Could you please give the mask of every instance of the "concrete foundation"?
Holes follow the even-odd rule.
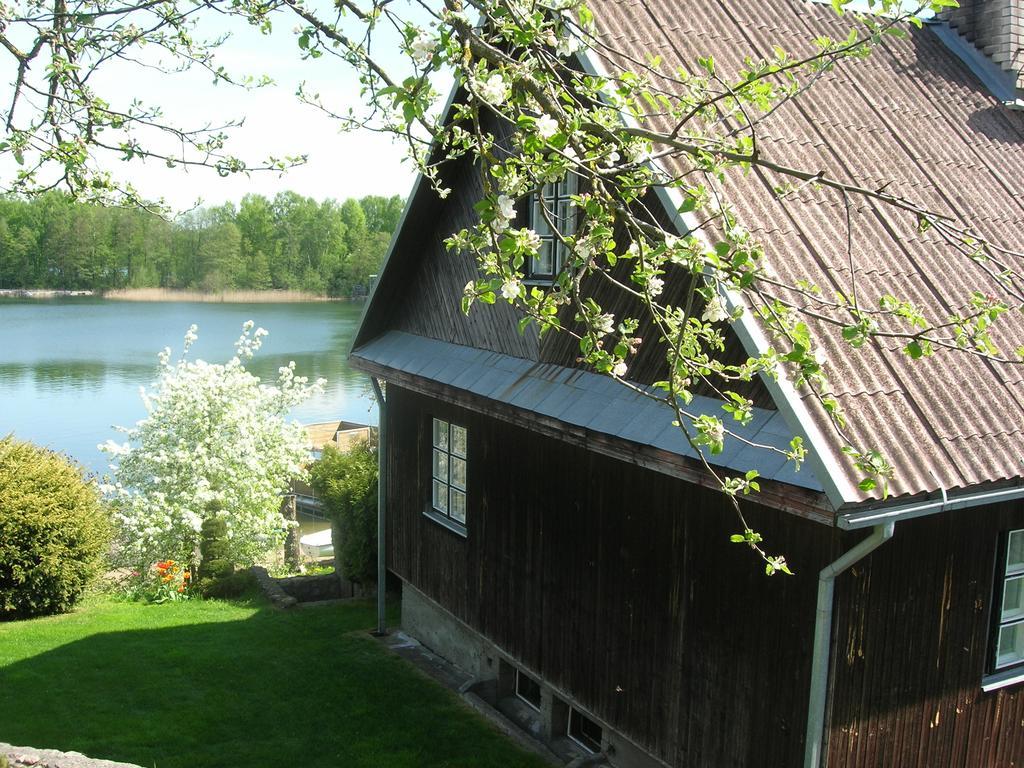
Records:
[[[565,692],[557,689],[531,670],[525,668],[515,659],[409,584],[402,583],[402,627],[404,632],[441,658],[464,671],[473,681],[465,687],[549,749],[569,766],[608,765],[618,768],[671,768],[592,715]],[[570,708],[602,726],[601,750],[596,755],[572,739],[567,734]],[[515,675],[517,668],[541,684],[541,698],[539,710],[515,694]]]

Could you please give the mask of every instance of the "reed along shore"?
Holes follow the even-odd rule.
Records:
[[[294,303],[343,300],[300,291],[284,290],[235,290],[212,292],[177,290],[158,288],[140,288],[138,289],[123,289],[105,292],[102,297],[113,300],[144,302],[193,302],[216,303]]]

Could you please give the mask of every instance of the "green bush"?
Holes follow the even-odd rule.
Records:
[[[208,598],[225,599],[230,599],[244,596],[258,588],[258,584],[255,577],[249,569],[245,569],[214,579],[203,580],[200,585],[203,596]]]
[[[341,541],[334,541],[335,568],[346,578],[354,583],[369,584],[376,582],[376,515],[378,484],[376,452],[361,442],[346,452],[341,452],[332,446],[325,447],[321,458],[311,466],[311,484],[322,503],[324,512],[338,523]]]
[[[0,620],[67,611],[81,595],[91,579],[99,573],[110,538],[109,520],[94,484],[85,480],[80,469],[62,456],[25,442],[6,437],[0,440]]]

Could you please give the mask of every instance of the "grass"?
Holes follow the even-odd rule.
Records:
[[[94,598],[73,614],[0,625],[0,740],[19,745],[79,751],[91,756],[136,763],[147,768],[252,768],[290,765],[336,767],[520,766],[540,768],[542,762],[514,746],[452,694],[379,646],[366,632],[375,622],[370,603],[325,606],[284,612],[271,610],[262,602],[193,601],[156,606]]]

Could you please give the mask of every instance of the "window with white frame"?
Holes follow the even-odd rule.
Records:
[[[538,253],[526,267],[526,279],[540,281],[553,281],[564,267],[568,254],[568,249],[555,232],[565,237],[575,233],[577,221],[576,210],[570,198],[577,193],[578,177],[570,172],[562,180],[544,185],[539,195],[535,195],[531,202],[530,225],[540,238]]]
[[[466,428],[437,418],[432,418],[432,511],[464,528],[466,524],[467,508],[467,449],[468,437]]]
[[[993,671],[997,672],[1024,663],[1024,528],[1008,532],[1001,561],[997,567],[996,596],[997,620],[993,622],[994,634]]]

